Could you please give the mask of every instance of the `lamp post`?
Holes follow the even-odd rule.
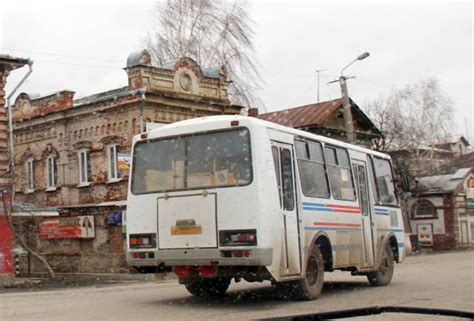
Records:
[[[351,106],[348,93],[346,80],[348,79],[343,75],[344,70],[346,69],[355,62],[359,60],[363,60],[369,56],[369,52],[364,52],[352,61],[341,70],[341,74],[339,78],[340,88],[341,86],[341,91],[343,106],[343,112],[348,142],[352,143],[356,143],[356,134],[354,130],[352,115],[351,110]]]

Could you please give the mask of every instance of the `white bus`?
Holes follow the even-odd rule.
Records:
[[[325,272],[337,270],[349,271],[356,275],[366,275],[371,285],[386,285],[391,281],[395,262],[403,262],[405,255],[403,222],[395,189],[390,158],[384,154],[335,140],[250,117],[238,116],[212,116],[174,123],[136,136],[133,143],[133,152],[127,206],[127,263],[141,271],[171,267],[192,295],[219,295],[225,293],[232,280],[260,281],[269,280],[278,286],[288,287],[297,297],[308,300],[317,298],[322,290]]]

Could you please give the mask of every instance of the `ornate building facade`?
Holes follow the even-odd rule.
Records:
[[[75,100],[73,91],[67,90],[44,96],[23,93],[17,97],[14,107],[14,130],[16,178],[16,200],[56,207],[64,217],[92,217],[93,233],[87,237],[49,237],[41,234],[41,226],[31,245],[45,255],[55,270],[67,272],[114,272],[126,269],[122,231],[125,221],[128,171],[119,168],[118,161],[122,156],[125,160],[130,153],[133,136],[144,131],[147,123],[159,123],[164,124],[202,116],[240,113],[242,107],[230,104],[227,88],[229,82],[225,68],[203,69],[191,59],[184,58],[160,67],[152,66],[150,57],[145,50],[129,55],[125,70],[128,76],[128,86],[81,98]]]

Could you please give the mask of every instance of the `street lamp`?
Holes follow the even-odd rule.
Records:
[[[344,70],[346,69],[355,62],[359,60],[363,60],[369,56],[369,52],[365,52],[361,54],[356,58],[352,61],[341,70],[341,74],[339,78],[340,88],[341,86],[341,91],[343,106],[343,112],[348,142],[352,143],[356,143],[356,134],[354,129],[351,110],[351,106],[348,93],[346,81],[347,79],[343,74]]]

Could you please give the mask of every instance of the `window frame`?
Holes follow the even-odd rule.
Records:
[[[334,200],[346,201],[351,202],[358,202],[358,196],[356,190],[356,186],[353,173],[352,166],[352,160],[350,156],[347,148],[342,147],[329,144],[324,144],[324,154],[325,158],[326,156],[327,149],[334,149],[335,160],[336,164],[330,164],[326,159],[326,169],[328,177],[328,182],[330,187],[331,195]],[[330,169],[330,165],[331,167],[348,169],[349,171],[350,181],[352,186],[353,192],[353,199],[340,198],[336,198],[334,194],[334,188],[331,180]],[[339,157],[338,150],[344,151],[348,159],[348,167],[341,165],[339,161]]]
[[[371,165],[373,172],[373,177],[375,181],[375,184],[377,192],[377,197],[376,204],[391,207],[398,207],[400,206],[400,202],[398,198],[397,188],[396,188],[394,171],[393,170],[393,165],[390,159],[388,159],[380,157],[373,155],[372,154],[370,158],[371,160]],[[390,169],[392,188],[393,186],[393,195],[395,200],[395,204],[394,204],[383,202],[382,197],[380,190],[375,163],[375,159],[385,161],[387,161],[389,165]]]
[[[423,199],[418,199],[411,207],[411,218],[416,220],[433,219],[437,219],[438,217],[438,212],[436,207],[433,202],[428,199],[422,198]],[[432,211],[430,215],[417,215],[417,209],[423,204],[427,205]]]
[[[178,135],[173,135],[141,141],[137,141],[132,147],[132,154],[131,181],[130,190],[133,195],[141,195],[182,191],[188,191],[219,188],[232,188],[248,186],[252,184],[254,180],[253,145],[250,128],[244,126],[239,126],[228,129],[208,130]],[[205,187],[179,188],[175,189],[161,189],[144,192],[138,192],[134,189],[136,177],[136,172],[135,174],[137,158],[136,148],[141,144],[180,138],[186,138],[194,136],[219,133],[235,131],[242,131],[242,130],[246,131],[248,139],[248,144],[249,152],[248,150],[249,179],[246,183],[234,185],[218,185],[210,187],[209,186]]]
[[[300,138],[296,138],[294,143],[295,147],[295,157],[298,168],[299,180],[302,193],[305,197],[319,198],[326,199],[331,199],[331,190],[329,182],[328,173],[326,163],[325,146],[321,142],[308,139]],[[303,182],[300,170],[301,170],[300,161],[315,163],[321,165],[324,171],[324,175],[327,192],[326,196],[317,195],[319,196],[312,195],[308,195],[303,187]],[[300,143],[305,143],[305,147],[307,152],[309,152],[309,144],[315,144],[319,145],[321,152],[322,162],[317,160],[312,160],[310,154],[308,159],[300,159],[298,155],[297,149],[297,145],[300,141]]]
[[[107,181],[110,182],[114,182],[118,181],[122,179],[121,171],[119,170],[118,163],[118,148],[119,144],[115,143],[106,146],[107,164]],[[113,156],[111,151],[111,150],[113,150]],[[114,176],[112,173],[115,172]]]
[[[30,193],[35,191],[35,172],[34,159],[35,158],[31,157],[26,160],[25,164],[26,180],[26,193]]]
[[[46,178],[46,190],[48,191],[52,190],[56,190],[58,183],[58,174],[57,161],[57,157],[54,155],[49,155],[46,159],[46,172],[45,170]]]
[[[78,166],[79,182],[79,186],[86,186],[90,185],[91,181],[91,170],[90,151],[87,149],[80,149],[78,152]],[[83,173],[85,176],[85,180],[83,180]],[[84,159],[83,155],[85,155]]]

